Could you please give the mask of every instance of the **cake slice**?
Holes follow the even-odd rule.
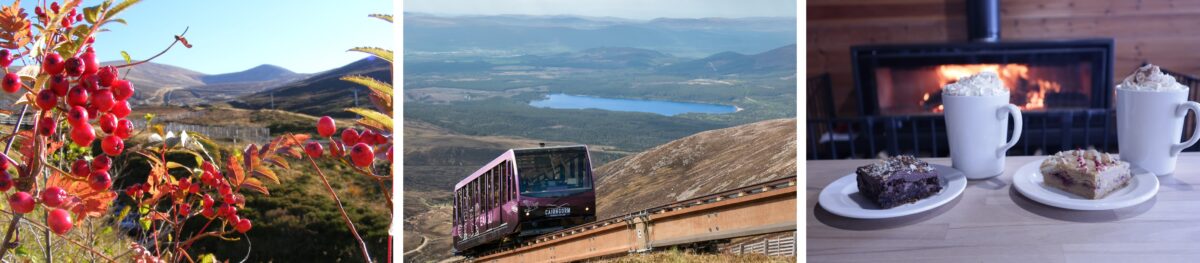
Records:
[[[942,188],[937,172],[932,169],[927,162],[921,161],[910,155],[902,155],[888,158],[879,162],[856,168],[857,182],[860,193],[876,203],[882,208],[887,209],[905,204],[912,203],[940,192]]]
[[[1043,175],[1045,184],[1089,199],[1100,199],[1112,192],[1128,185],[1131,178],[1130,167],[1129,163],[1121,161],[1116,157],[1106,153],[1102,153],[1095,150],[1072,150],[1070,151],[1063,151],[1049,157],[1041,164],[1040,169]]]

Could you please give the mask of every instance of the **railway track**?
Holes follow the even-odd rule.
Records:
[[[792,176],[671,204],[594,222],[538,236],[516,247],[492,251],[479,256],[471,261],[492,263],[513,262],[568,262],[648,251],[658,248],[796,230],[796,177]]]

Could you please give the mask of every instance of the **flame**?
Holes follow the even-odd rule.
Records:
[[[952,64],[939,66],[937,70],[939,78],[938,82],[939,88],[957,81],[961,78],[983,72],[996,72],[1010,92],[1021,92],[1016,89],[1020,80],[1032,81],[1035,90],[1026,92],[1024,96],[1027,102],[1023,105],[1017,105],[1023,110],[1037,110],[1045,108],[1045,99],[1048,93],[1056,93],[1061,91],[1061,84],[1043,79],[1031,79],[1029,66],[1022,64]],[[925,93],[921,105],[925,105],[930,97],[930,93]],[[939,105],[933,112],[942,112],[943,107]]]

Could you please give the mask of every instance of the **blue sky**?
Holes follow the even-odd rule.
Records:
[[[145,0],[121,13],[119,17],[128,21],[129,25],[113,24],[108,28],[113,31],[98,34],[96,45],[99,61],[121,60],[120,51],[128,51],[135,59],[146,58],[157,53],[170,44],[174,36],[190,26],[186,37],[195,47],[188,49],[178,46],[154,61],[212,74],[241,71],[263,64],[273,64],[301,73],[312,73],[335,68],[365,57],[362,53],[345,51],[355,46],[376,46],[392,49],[391,23],[366,16],[372,13],[393,13],[393,3],[389,0],[320,1],[260,1],[207,0],[203,1]],[[34,1],[23,1],[27,13],[33,17]],[[83,6],[91,6],[103,2],[98,0],[86,0]]]
[[[503,1],[489,0],[417,0],[415,1],[404,1],[405,12],[417,12],[452,15],[485,15],[508,14],[543,15],[557,15],[561,14],[602,17],[606,16],[644,20],[663,17],[676,18],[725,17],[733,18],[740,17],[762,17],[766,16],[783,17],[796,17],[796,0],[618,0],[507,0]]]

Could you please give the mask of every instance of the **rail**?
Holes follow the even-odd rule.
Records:
[[[553,232],[531,239],[516,247],[493,251],[478,257],[473,261],[490,263],[513,262],[569,262],[652,250],[657,248],[796,230],[796,177],[792,176],[661,206]],[[777,254],[784,253],[777,248],[772,251]]]

